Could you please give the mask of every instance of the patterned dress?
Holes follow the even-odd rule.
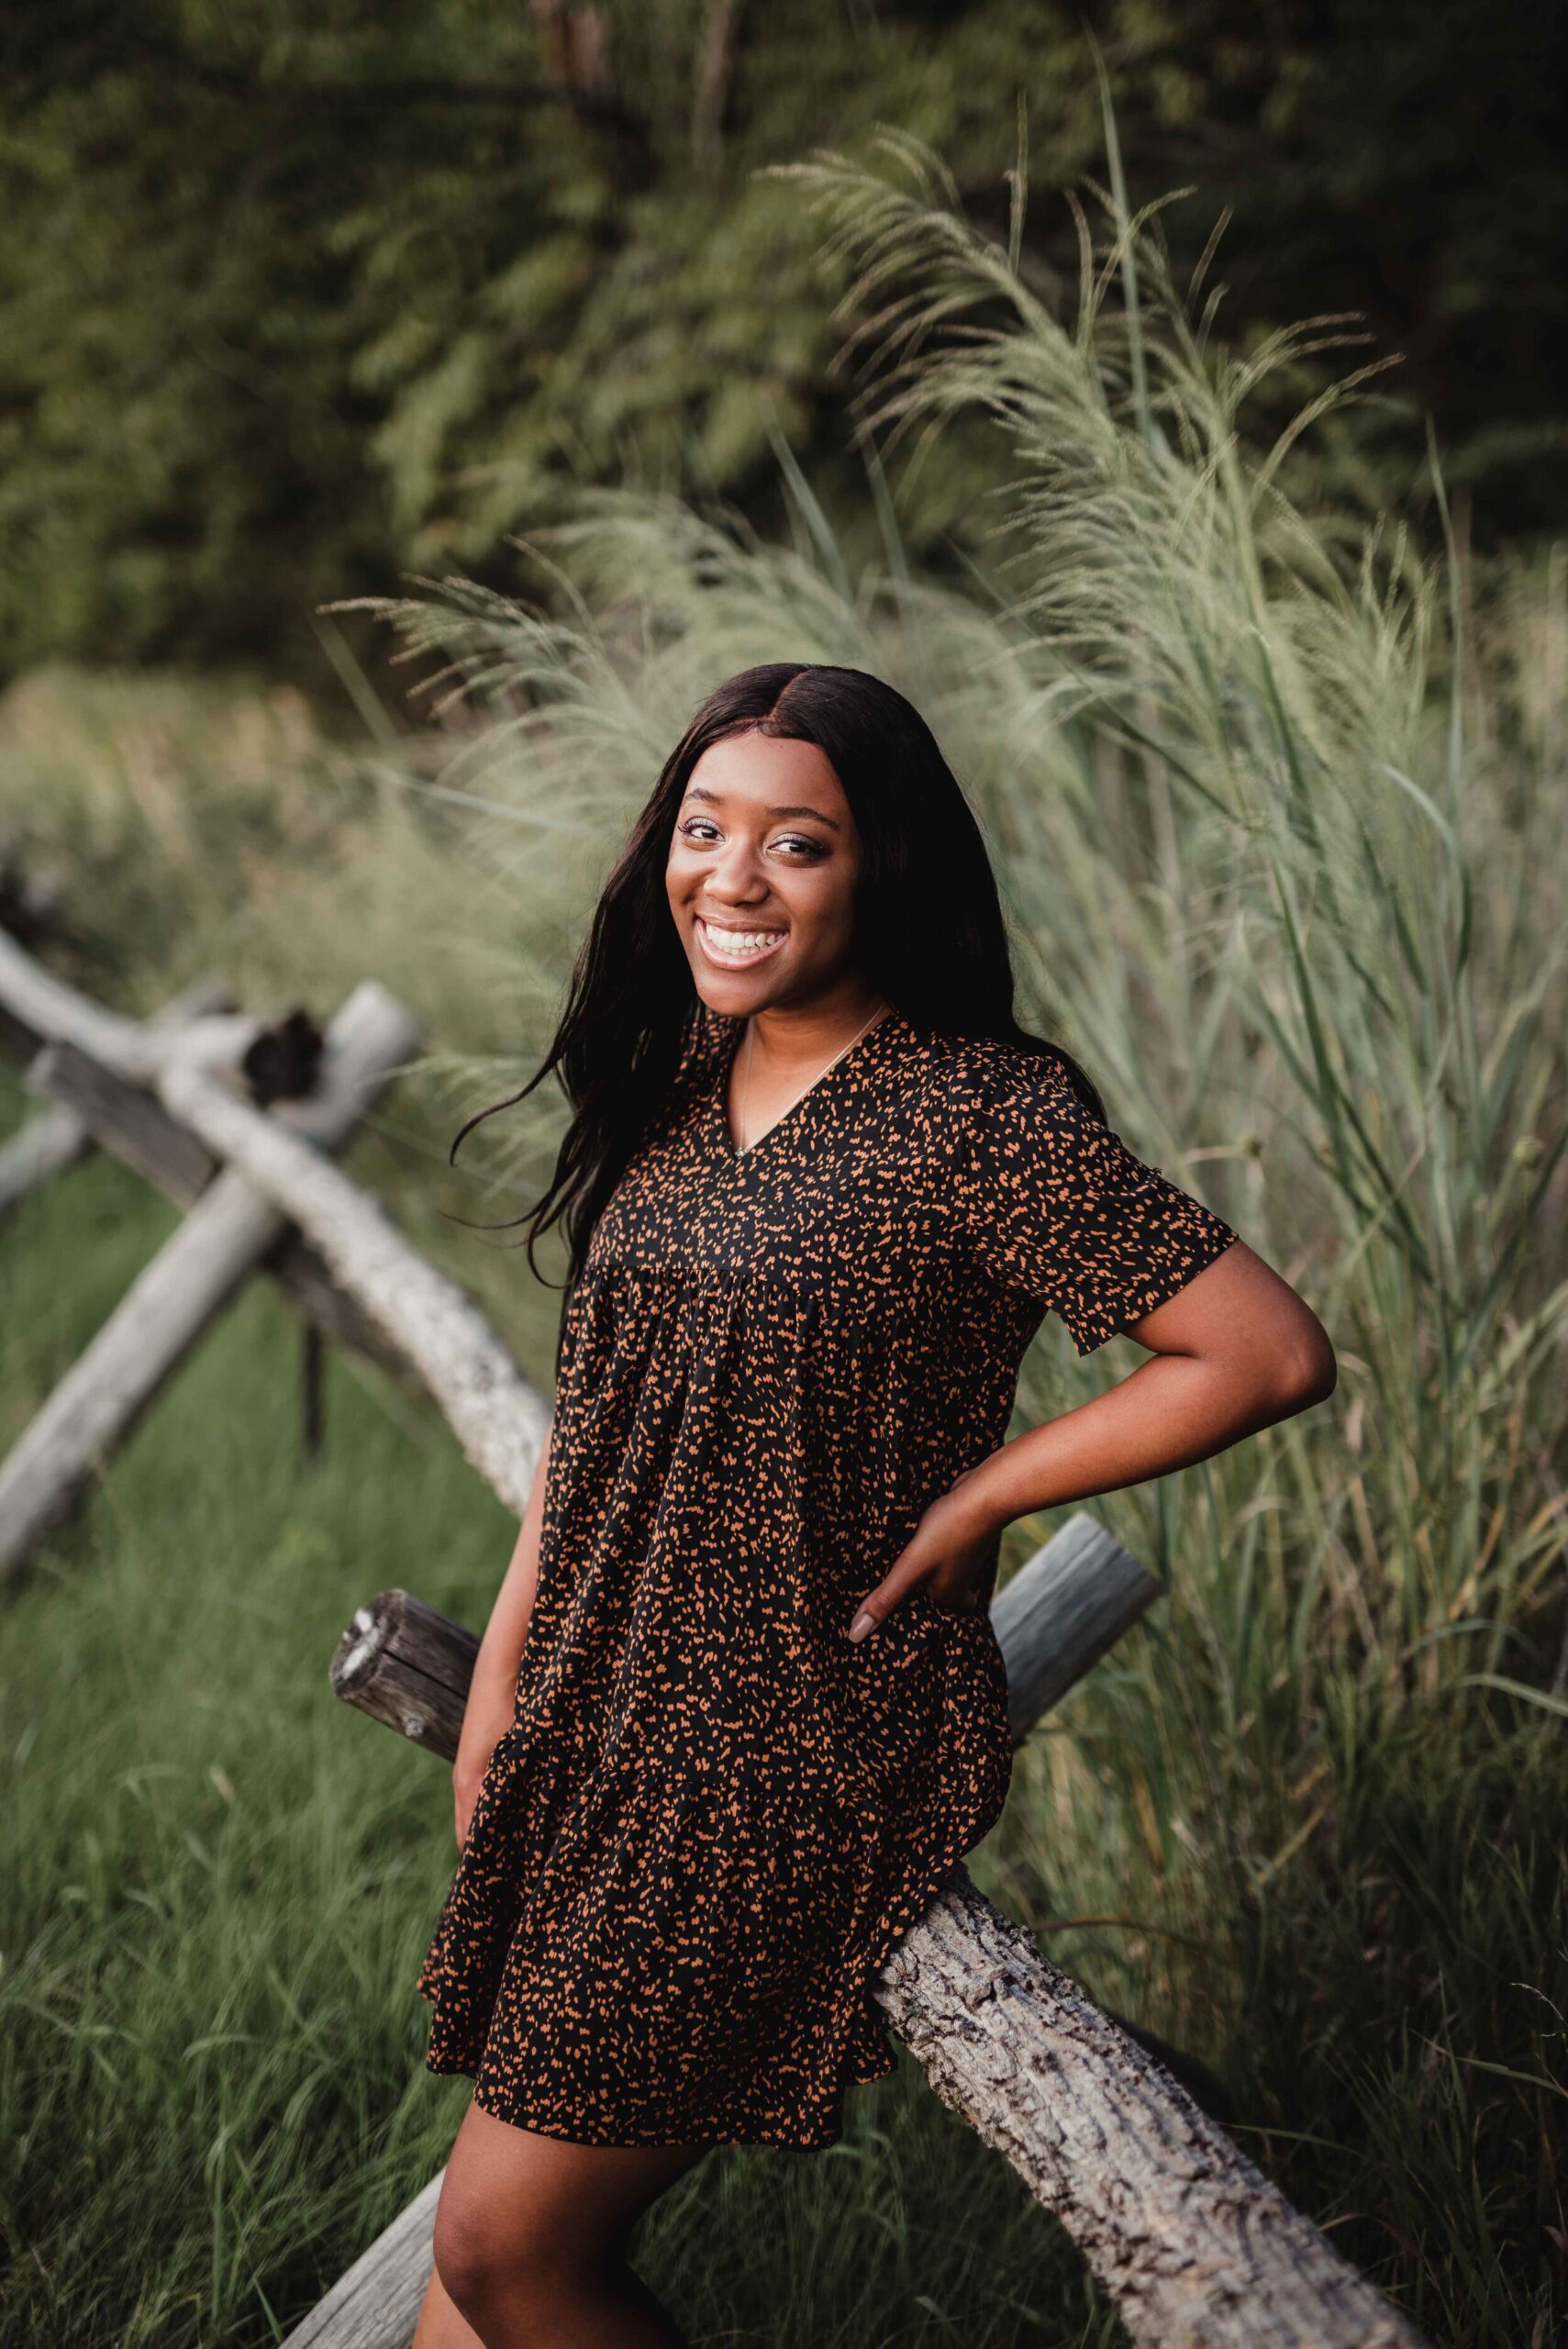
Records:
[[[855,1604],[892,1565],[929,1503],[1006,1437],[1023,1353],[1051,1308],[1084,1354],[1172,1296],[1235,1239],[1231,1226],[1134,1155],[1081,1104],[1056,1060],[995,1039],[940,1035],[887,1012],[743,1153],[729,1138],[726,1080],[744,1023],[700,1010],[668,1100],[599,1219],[564,1327],[535,1592],[510,1727],[496,1743],[417,1987],[432,2006],[427,2068],[472,2076],[484,2110],[541,2133],[593,2143],[750,2142],[814,2149],[839,2140],[843,2090],[891,2071],[894,2052],[871,1985],[894,1943],[1001,1812],[1012,1766],[1002,1657],[986,1613],[945,1609],[917,1590],[859,1643],[845,1635]]]

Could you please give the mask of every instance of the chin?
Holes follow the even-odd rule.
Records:
[[[779,990],[770,987],[764,988],[760,983],[749,985],[741,979],[728,980],[706,967],[694,970],[694,978],[698,996],[709,1009],[722,1016],[740,1018],[768,1008],[779,998]]]

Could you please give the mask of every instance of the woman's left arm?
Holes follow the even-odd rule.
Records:
[[[1127,1333],[1151,1350],[1150,1358],[1106,1392],[1003,1444],[964,1474],[926,1510],[910,1540],[882,1582],[861,1601],[848,1633],[851,1640],[866,1636],[917,1585],[940,1606],[963,1610],[979,1607],[1005,1526],[1020,1517],[1156,1477],[1202,1459],[1331,1395],[1338,1378],[1335,1353],[1322,1324],[1295,1289],[1239,1238],[1166,1301],[1127,1327]]]

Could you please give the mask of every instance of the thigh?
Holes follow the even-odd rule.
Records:
[[[620,2248],[642,2212],[712,2147],[706,2142],[668,2146],[607,2146],[575,2143],[516,2126],[489,2114],[471,2099],[449,2157],[436,2221],[438,2237],[488,2260],[589,2267]]]

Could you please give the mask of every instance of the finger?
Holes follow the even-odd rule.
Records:
[[[980,1590],[972,1583],[952,1581],[945,1582],[940,1575],[931,1577],[926,1585],[927,1594],[938,1607],[948,1611],[970,1613],[978,1611],[983,1602]]]
[[[848,1637],[852,1642],[861,1640],[881,1624],[907,1594],[923,1578],[917,1574],[890,1575],[862,1601],[849,1627]]]

